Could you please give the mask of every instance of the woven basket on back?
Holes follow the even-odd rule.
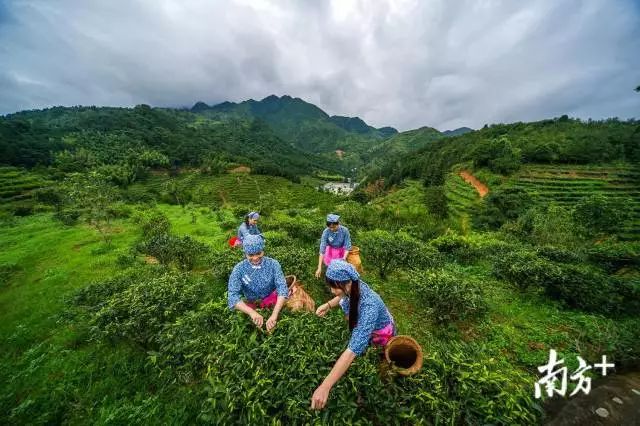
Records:
[[[304,311],[315,312],[315,302],[306,292],[303,288],[302,283],[298,281],[295,275],[289,275],[285,277],[289,292],[289,296],[285,305],[286,307],[292,311]]]

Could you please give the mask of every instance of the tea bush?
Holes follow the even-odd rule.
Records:
[[[235,265],[239,262],[244,259],[244,256],[241,248],[230,249],[228,246],[220,250],[214,250],[210,252],[207,259],[207,263],[211,268],[214,279],[226,283]]]
[[[441,258],[437,250],[416,239],[403,232],[393,233],[383,230],[375,230],[373,231],[366,231],[358,233],[360,244],[362,258],[366,260],[367,265],[372,265],[378,270],[380,277],[383,278],[397,269],[405,267],[417,268],[424,267],[433,267],[441,264]]]
[[[558,280],[562,272],[561,268],[556,264],[541,258],[533,251],[523,249],[506,254],[503,256],[495,258],[493,264],[493,274],[498,278],[502,279],[515,285],[522,290],[526,290],[531,287],[540,288],[544,288],[547,282]]]
[[[95,312],[91,317],[89,322],[92,327],[92,334],[99,339],[128,339],[146,348],[155,347],[158,333],[162,330],[165,324],[170,323],[183,314],[195,308],[207,296],[207,286],[202,278],[195,279],[186,274],[166,272],[156,276],[142,276],[109,283],[94,288],[89,297],[85,295],[84,300],[94,301]],[[95,293],[105,292],[106,298],[98,302]]]
[[[205,258],[210,248],[205,244],[197,241],[187,235],[181,237],[166,233],[152,235],[147,239],[137,244],[138,251],[156,257],[160,263],[167,265],[174,265],[183,270],[191,270],[195,266],[197,262]]]
[[[516,285],[523,290],[533,287],[542,289],[546,295],[561,302],[569,307],[591,312],[606,314],[618,314],[632,312],[632,308],[639,301],[637,289],[632,283],[604,274],[598,269],[588,265],[580,264],[568,264],[555,262],[539,257],[536,252],[520,250],[494,260],[493,271],[495,276]]]
[[[171,224],[167,216],[163,212],[153,209],[150,210],[146,209],[144,210],[140,210],[133,216],[133,221],[141,227],[143,237],[148,238],[157,235],[168,234],[171,230]]]
[[[299,280],[306,281],[311,280],[317,262],[318,254],[314,247],[297,243],[272,247],[266,248],[266,254],[279,262],[285,275],[295,275]]]
[[[433,320],[438,323],[442,323],[480,317],[487,311],[487,307],[482,290],[477,284],[469,282],[459,273],[443,269],[428,271],[415,271],[411,276],[411,283],[418,299],[425,305]]]
[[[614,272],[625,267],[636,267],[640,265],[640,242],[616,242],[606,241],[599,244],[591,246],[586,250],[588,258],[593,262],[604,268],[610,272]]]

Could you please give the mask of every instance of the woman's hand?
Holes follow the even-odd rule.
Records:
[[[263,316],[259,314],[260,313],[254,311],[254,312],[250,314],[251,318],[253,322],[258,328],[262,328],[262,327],[264,320]]]
[[[268,319],[266,323],[266,329],[269,333],[276,325],[277,321],[277,316],[273,315],[271,315]]]
[[[330,389],[324,385],[320,385],[314,392],[311,399],[311,409],[318,410],[323,409],[326,405],[328,398]]]
[[[322,270],[320,266],[315,272],[315,277],[319,279],[321,276],[321,274]]]
[[[324,303],[317,308],[316,313],[317,316],[324,317],[331,308],[331,307],[328,303]]]

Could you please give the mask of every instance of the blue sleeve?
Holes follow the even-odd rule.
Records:
[[[242,241],[247,232],[246,230],[246,226],[244,223],[239,226],[237,234],[237,238]]]
[[[345,237],[343,247],[347,250],[351,250],[352,246],[351,241],[350,234],[349,230],[345,227],[346,228],[343,228],[345,233]]]
[[[369,345],[369,342],[373,333],[376,321],[376,316],[375,309],[368,305],[360,306],[365,309],[360,312],[356,327],[352,330],[352,334],[348,346],[348,348],[358,356],[363,354]]]
[[[274,260],[274,278],[276,286],[276,290],[278,295],[283,297],[288,298],[288,287],[286,283],[285,277],[281,268],[279,262]]]
[[[241,299],[241,290],[242,284],[240,275],[241,275],[240,269],[237,264],[233,270],[229,278],[228,285],[228,307],[233,310],[235,306]]]
[[[328,230],[326,227],[322,234],[321,238],[320,247],[320,255],[324,255],[326,248],[327,242],[327,238]]]

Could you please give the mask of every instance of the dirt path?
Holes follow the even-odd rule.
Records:
[[[463,178],[465,181],[473,186],[479,194],[481,198],[485,196],[489,193],[489,188],[475,177],[467,170],[463,170],[459,172],[459,176]]]

